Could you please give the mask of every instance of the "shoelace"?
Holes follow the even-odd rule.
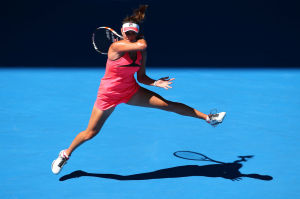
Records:
[[[213,117],[218,117],[220,115],[218,114],[209,114],[210,119]]]
[[[216,112],[218,112],[217,109],[213,109],[210,111],[210,115],[209,113],[208,115],[210,119],[211,121],[213,117],[217,117],[220,115]],[[215,124],[210,124],[214,127],[215,127],[220,123],[216,122]],[[209,123],[211,123],[210,121]]]
[[[208,114],[209,117],[211,121],[212,117],[218,117],[219,115],[217,109],[212,109],[210,112],[210,114]]]

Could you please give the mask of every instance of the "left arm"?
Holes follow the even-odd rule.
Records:
[[[145,64],[146,66],[147,53],[146,51],[142,51],[142,62],[140,70],[137,73],[137,80],[141,83],[146,85],[155,86],[167,89],[172,87],[168,85],[172,84],[172,82],[170,82],[176,78],[169,79],[169,77],[160,78],[159,80],[154,80],[147,76],[146,73]]]
[[[152,79],[146,75],[145,64],[146,66],[147,53],[146,51],[142,51],[142,61],[140,70],[137,73],[137,80],[141,83],[147,85],[154,86],[154,84],[155,80]]]

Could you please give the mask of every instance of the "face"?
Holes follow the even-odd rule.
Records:
[[[121,29],[123,38],[132,42],[136,41],[137,33],[133,31],[128,31],[124,33]]]

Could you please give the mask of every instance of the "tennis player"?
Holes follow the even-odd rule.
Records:
[[[147,76],[145,71],[147,42],[140,33],[140,25],[144,18],[147,5],[143,5],[134,11],[133,15],[125,18],[121,30],[123,39],[119,41],[115,41],[109,48],[105,74],[101,81],[97,96],[87,129],[79,133],[68,148],[60,152],[57,159],[52,162],[52,172],[57,175],[66,163],[74,150],[84,142],[91,139],[98,134],[106,120],[114,110],[117,105],[121,103],[126,103],[130,105],[145,107],[155,108],[201,119],[214,126],[220,124],[225,116],[225,112],[207,115],[199,111],[184,104],[167,100],[155,93],[138,85],[133,75],[137,73],[137,81],[146,85],[154,86],[166,89],[172,88],[171,85],[174,78],[165,77],[155,80]]]

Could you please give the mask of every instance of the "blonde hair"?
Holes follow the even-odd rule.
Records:
[[[134,10],[132,15],[131,16],[127,16],[123,21],[123,24],[126,23],[130,22],[138,24],[141,24],[143,21],[145,17],[145,13],[148,6],[149,5],[140,5],[140,7],[139,8]]]

